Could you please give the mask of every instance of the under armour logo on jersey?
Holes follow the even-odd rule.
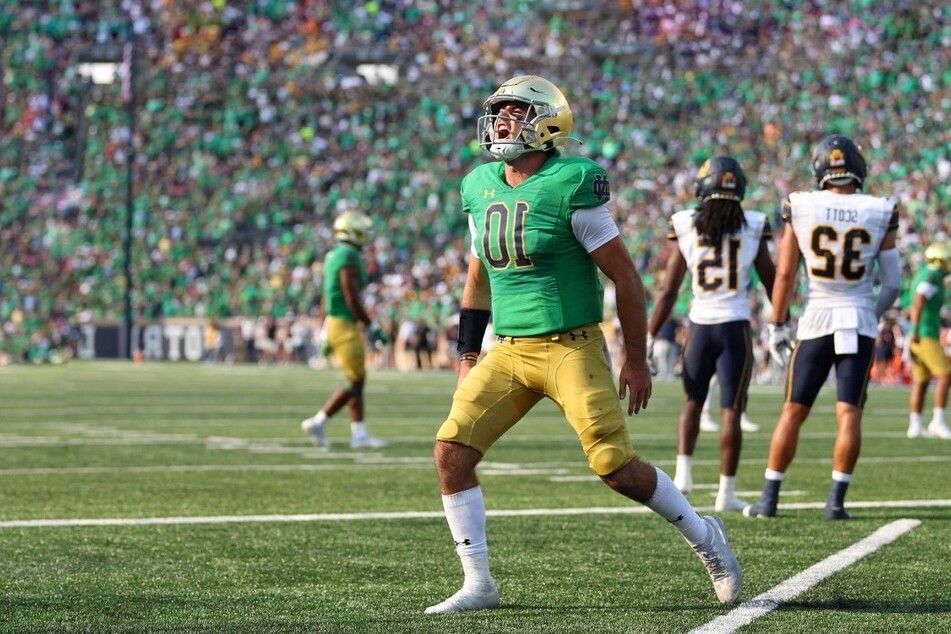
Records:
[[[471,545],[471,539],[467,538],[461,541],[454,541],[455,546],[467,546]]]
[[[598,200],[607,201],[610,197],[610,189],[609,182],[606,175],[600,174],[594,178],[593,187],[593,193]]]
[[[570,332],[568,333],[572,341],[576,341],[579,338],[586,340],[589,338],[588,334],[586,330],[582,330],[580,333]]]
[[[484,189],[483,195],[484,199],[493,198],[495,195],[495,189]]]

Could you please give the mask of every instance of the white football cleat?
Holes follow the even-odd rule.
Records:
[[[425,614],[449,613],[476,610],[500,608],[499,594],[494,580],[489,579],[487,583],[471,588],[465,586],[456,593],[441,603],[425,608]]]
[[[760,431],[760,426],[752,422],[744,412],[741,416],[740,427],[743,432],[754,433]]]
[[[718,432],[720,428],[719,424],[714,421],[709,415],[705,415],[701,417],[700,424],[700,430],[704,432]]]
[[[703,563],[712,581],[717,597],[721,603],[732,603],[736,601],[742,588],[742,571],[738,562],[728,543],[724,526],[721,519],[716,516],[704,516],[703,520],[710,526],[708,541],[696,547],[695,551]]]
[[[350,441],[350,448],[353,449],[367,448],[372,449],[379,449],[387,447],[390,443],[385,440],[373,437],[368,434],[361,434],[359,435],[352,435]]]
[[[950,430],[944,422],[931,421],[928,426],[927,430],[930,437],[945,439],[951,439],[951,428]]]
[[[906,433],[907,437],[912,439],[915,438],[931,438],[931,435],[927,429],[919,425],[917,426],[910,426]]]
[[[716,512],[735,511],[742,511],[750,504],[734,496],[727,498],[723,498],[718,495],[715,501],[714,508]]]
[[[326,439],[325,432],[325,424],[316,422],[313,417],[301,421],[301,426],[302,430],[309,434],[313,442],[316,446],[328,449],[330,448],[330,442]]]

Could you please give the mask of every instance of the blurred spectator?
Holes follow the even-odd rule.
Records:
[[[424,368],[433,369],[434,331],[422,316],[416,322],[412,337],[412,348],[414,352],[417,370]]]
[[[658,372],[657,380],[673,380],[677,378],[678,372],[678,363],[681,352],[679,340],[681,325],[677,317],[671,316],[662,324],[655,339],[654,354]]]

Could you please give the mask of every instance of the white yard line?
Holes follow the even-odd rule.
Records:
[[[0,528],[39,528],[95,526],[135,526],[201,524],[290,522],[316,522],[444,518],[443,511],[419,512],[403,512],[336,513],[287,515],[283,514],[259,515],[194,516],[135,518],[89,518],[14,520],[0,521]],[[636,514],[652,512],[644,506],[631,505],[619,507],[491,510],[486,513],[490,517],[561,516],[593,514]],[[849,508],[910,508],[951,507],[951,500],[908,500],[902,501],[849,502]],[[797,509],[824,509],[824,503],[796,504]],[[697,510],[703,512],[712,510],[712,506],[695,506]],[[780,510],[788,507],[780,504]]]
[[[214,448],[225,450],[239,450],[254,454],[296,454],[306,458],[334,461],[318,465],[307,463],[279,464],[222,464],[107,466],[99,467],[31,467],[0,469],[0,476],[49,475],[86,475],[122,473],[200,472],[263,471],[289,471],[344,470],[356,467],[365,468],[371,464],[375,467],[385,467],[393,465],[419,465],[431,467],[432,457],[391,457],[378,452],[330,451],[303,444],[281,446],[264,443],[246,443],[232,448],[219,444]],[[580,481],[598,481],[597,477],[576,462],[550,463],[546,462],[512,464],[484,461],[479,468],[480,476],[548,476],[550,480],[557,482]],[[927,462],[940,463],[951,462],[951,455],[945,456],[921,456],[866,458],[861,463],[918,463]],[[830,464],[831,459],[799,460],[796,464]],[[694,460],[693,465],[720,465],[719,459]],[[659,466],[672,465],[674,460],[659,459],[651,462]],[[717,485],[696,484],[694,488],[715,490]],[[566,475],[575,471],[577,475]],[[121,443],[125,445],[141,443]]]
[[[729,634],[774,610],[814,587],[827,578],[852,565],[861,559],[892,542],[921,523],[915,519],[901,519],[881,527],[869,536],[853,545],[836,553],[765,592],[743,603],[729,612],[691,631],[698,634],[703,633]]]

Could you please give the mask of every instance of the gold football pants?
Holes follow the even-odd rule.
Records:
[[[472,369],[455,392],[449,416],[437,432],[437,439],[469,446],[483,454],[543,397],[548,397],[557,405],[577,434],[591,469],[601,476],[615,472],[633,459],[634,452],[609,362],[606,357],[603,334],[597,323],[567,332],[536,337],[501,337],[489,350],[485,358]]]
[[[365,363],[365,350],[362,333],[357,323],[343,319],[328,316],[327,333],[327,342],[330,346],[336,359],[347,378],[352,383],[363,380],[366,376]]]

